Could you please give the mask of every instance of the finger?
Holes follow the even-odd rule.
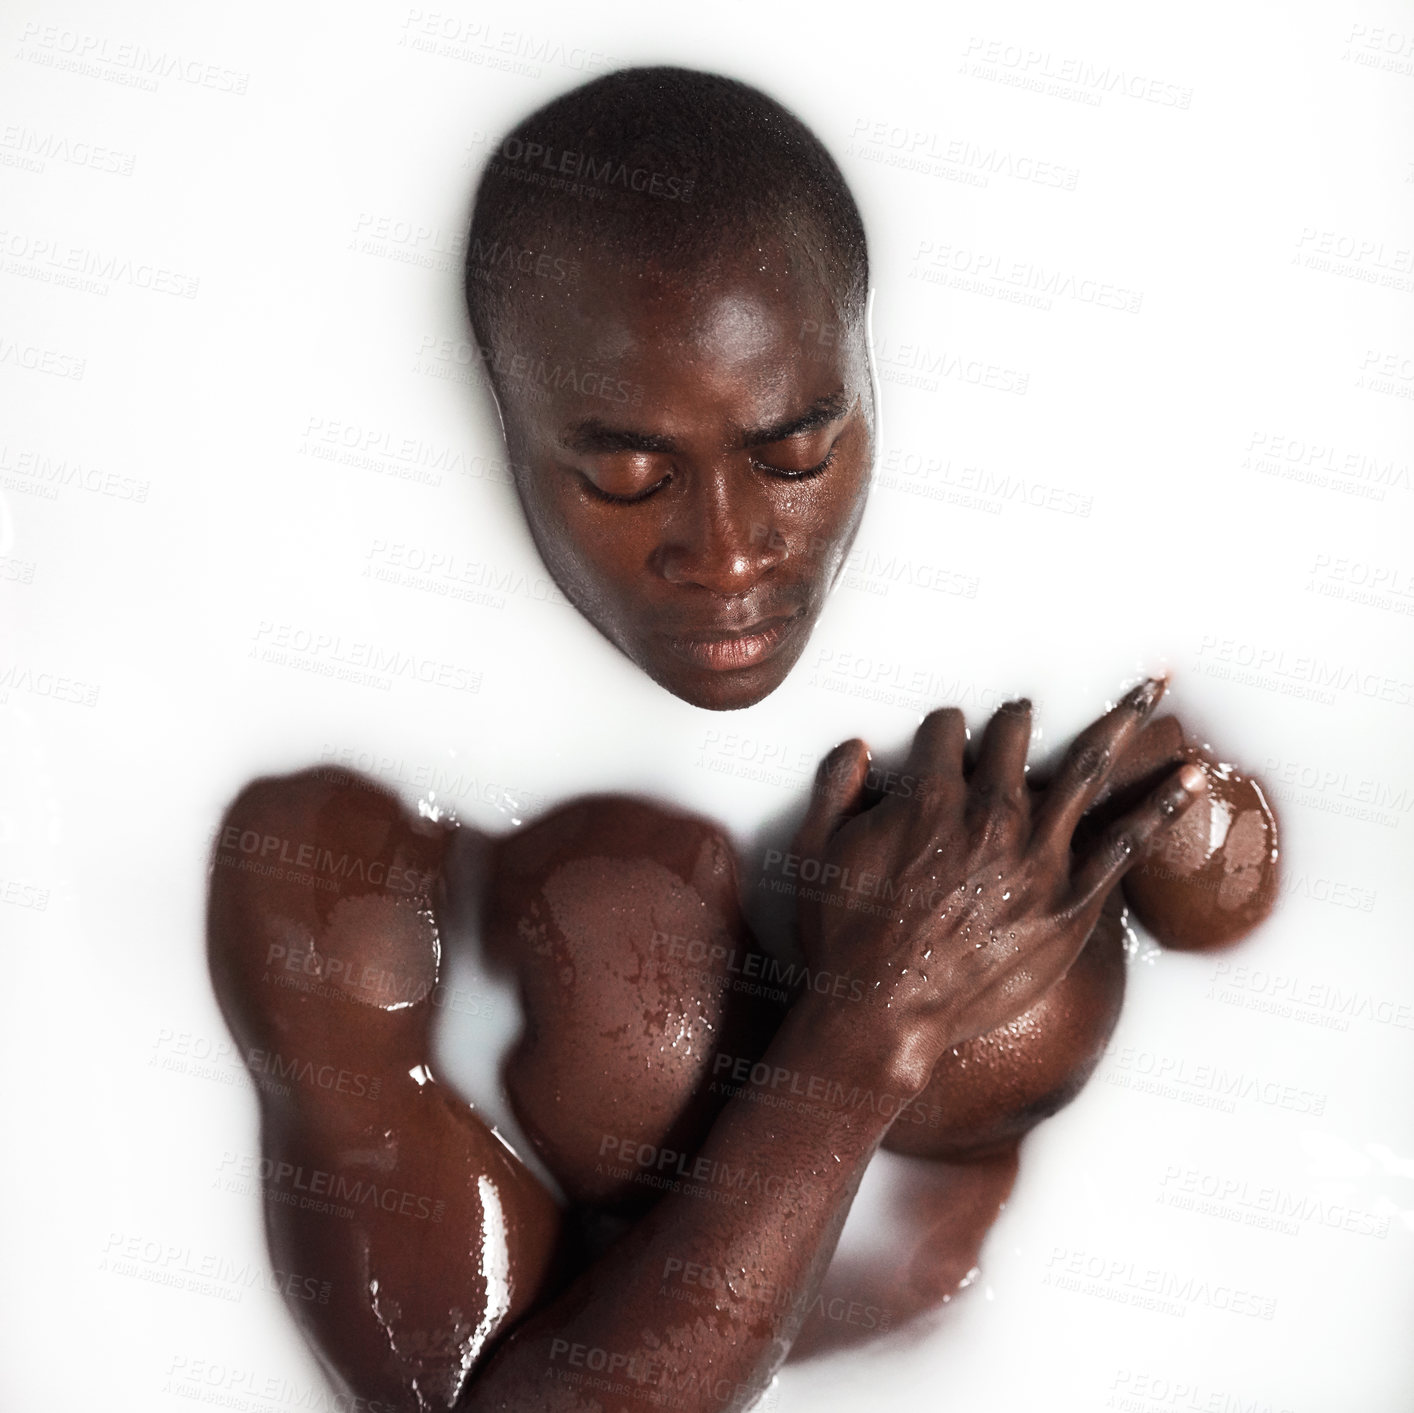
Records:
[[[1004,703],[988,722],[982,736],[976,765],[971,775],[971,784],[982,790],[1009,792],[1020,790],[1025,784],[1025,767],[1031,735],[1032,713],[1031,702],[1025,698]]]
[[[1147,778],[1151,784],[1182,762],[1185,742],[1181,725],[1175,716],[1167,715],[1149,719],[1126,748],[1094,800],[1088,813],[1092,821],[1098,813],[1118,814],[1117,805],[1137,803],[1139,789]]]
[[[834,748],[824,759],[818,769],[807,813],[795,836],[794,851],[803,858],[820,858],[833,835],[843,823],[863,808],[866,783],[870,765],[870,754],[863,740],[851,739]]]
[[[969,825],[984,848],[990,842],[1007,848],[1022,837],[1029,814],[1025,767],[1031,732],[1031,704],[1027,699],[1005,702],[989,721],[983,733],[976,765],[969,778],[968,803]]]
[[[1037,811],[1034,839],[1039,848],[1057,854],[1069,849],[1075,827],[1102,787],[1162,695],[1166,685],[1163,679],[1150,678],[1128,693],[1117,706],[1079,734],[1067,752]]]
[[[940,708],[928,714],[917,731],[905,768],[906,774],[911,774],[917,782],[917,792],[934,801],[954,794],[960,805],[963,788],[963,760],[966,741],[966,728],[963,714],[956,708]]]
[[[1078,913],[1103,902],[1105,896],[1134,864],[1144,857],[1148,846],[1155,836],[1193,804],[1203,793],[1207,779],[1201,768],[1190,762],[1180,767],[1141,805],[1123,817],[1103,834],[1073,877],[1071,909]]]

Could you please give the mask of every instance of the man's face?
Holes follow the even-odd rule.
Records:
[[[863,331],[842,326],[827,293],[812,280],[791,277],[780,252],[756,251],[698,278],[589,266],[571,284],[534,280],[498,340],[493,361],[510,456],[533,537],[552,575],[579,610],[652,679],[693,705],[720,710],[748,707],[776,689],[799,657],[858,528],[868,490],[873,412]]]

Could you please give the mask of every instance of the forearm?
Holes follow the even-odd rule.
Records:
[[[772,1076],[789,1076],[787,1104],[778,1103],[782,1086],[749,1088],[730,1100],[695,1158],[634,1154],[631,1161],[653,1175],[661,1162],[672,1183],[656,1208],[558,1299],[520,1328],[477,1381],[466,1411],[531,1407],[559,1410],[666,1407],[689,1413],[748,1407],[760,1395],[790,1348],[829,1260],[860,1179],[902,1100],[877,1102],[890,1089],[888,1056],[859,1053],[861,1018],[807,999],[791,1009],[762,1061]]]

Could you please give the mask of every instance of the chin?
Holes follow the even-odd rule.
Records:
[[[790,663],[779,667],[773,662],[746,671],[723,673],[695,672],[657,672],[645,666],[650,676],[673,695],[698,708],[714,711],[734,711],[749,708],[773,693],[789,673]]]
[[[783,649],[766,661],[741,670],[718,672],[690,667],[671,657],[640,657],[633,659],[653,680],[673,695],[698,708],[713,711],[733,711],[746,709],[765,699],[783,683],[803,651],[809,632],[800,635],[798,644],[783,645]]]

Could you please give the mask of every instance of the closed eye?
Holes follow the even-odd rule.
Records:
[[[608,503],[624,505],[636,504],[649,498],[668,484],[672,475],[665,475],[657,482],[643,490],[630,495],[615,494],[602,489],[589,478],[581,474],[582,486],[590,493],[592,497]]]
[[[581,484],[592,497],[606,503],[622,505],[631,505],[645,501],[668,485],[672,479],[672,473],[663,476],[656,482],[641,491],[626,495],[612,493],[602,488],[589,477],[580,472]],[[777,466],[752,457],[751,465],[757,470],[783,480],[802,481],[811,479],[825,472],[835,462],[837,442],[818,464],[804,468],[790,468]]]
[[[819,475],[829,468],[835,458],[837,448],[833,445],[822,461],[812,467],[800,469],[790,469],[775,466],[753,459],[752,464],[756,469],[780,478],[790,480],[806,480]]]

